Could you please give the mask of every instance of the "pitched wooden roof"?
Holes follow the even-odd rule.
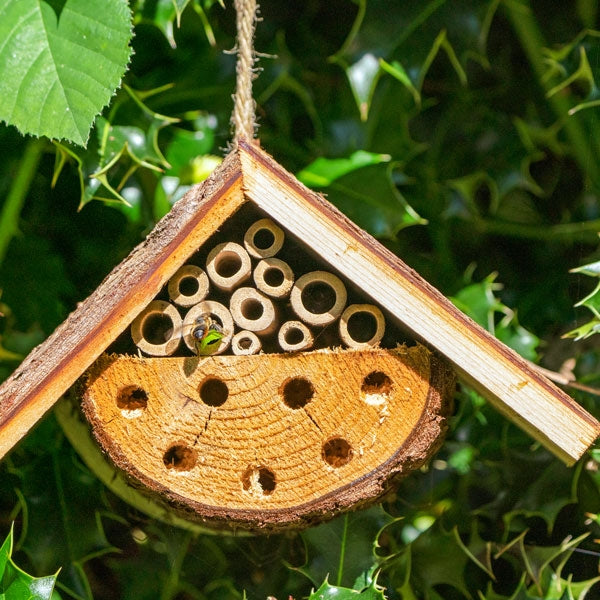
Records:
[[[397,257],[350,221],[320,195],[306,188],[262,150],[242,140],[209,179],[186,194],[156,226],[150,234],[56,330],[45,342],[33,350],[8,380],[0,388],[0,457],[11,449],[151,301],[180,266],[245,202],[252,202],[317,254],[423,341],[449,359],[462,379],[489,400],[500,411],[527,431],[568,464],[578,459],[600,433],[600,424],[568,396],[536,371],[523,359],[463,314],[440,293]]]

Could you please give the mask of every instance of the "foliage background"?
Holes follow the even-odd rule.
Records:
[[[487,328],[531,359],[557,370],[567,363],[584,383],[597,386],[599,357],[594,336],[574,343],[560,337],[579,326],[591,333],[597,317],[594,279],[568,270],[598,260],[600,192],[598,93],[595,77],[600,71],[597,1],[581,0],[558,4],[549,0],[431,0],[419,3],[381,0],[281,2],[263,0],[255,47],[265,54],[255,86],[261,144],[283,165],[317,188]],[[410,477],[384,504],[300,533],[255,538],[202,535],[156,522],[120,500],[86,468],[51,413],[0,465],[0,534],[16,520],[14,561],[37,576],[61,570],[57,586],[63,598],[209,599],[306,597],[325,582],[362,591],[362,598],[382,597],[372,578],[394,599],[436,598],[593,598],[599,595],[600,477],[595,449],[569,470],[508,422],[471,391],[461,387],[448,440],[429,467]],[[126,84],[98,120],[87,148],[23,138],[13,126],[0,126],[0,198],[4,198],[0,227],[2,310],[1,376],[7,377],[24,354],[48,335],[152,227],[185,186],[204,178],[228,146],[235,57],[222,51],[234,47],[234,10],[211,0],[131,0],[136,33]],[[23,206],[10,201],[15,183],[25,173]],[[577,400],[598,416],[595,397],[576,391]],[[593,314],[572,307],[581,298]],[[186,7],[177,28],[175,5]],[[112,146],[101,146],[102,134],[109,132]],[[315,597],[332,597],[326,585]],[[89,174],[100,171],[106,177],[89,180]]]

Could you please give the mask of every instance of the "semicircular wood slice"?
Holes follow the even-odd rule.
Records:
[[[422,465],[440,445],[452,401],[455,374],[423,346],[401,347],[391,350],[325,350],[287,355],[228,356],[161,358],[103,355],[89,372],[82,403],[97,439],[116,465],[133,478],[194,517],[215,525],[241,526],[252,529],[275,529],[302,525],[336,515],[341,510],[371,502],[387,490],[392,482]]]

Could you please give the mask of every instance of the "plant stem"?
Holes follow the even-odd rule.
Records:
[[[19,231],[18,224],[20,214],[32,180],[36,172],[41,155],[46,145],[46,140],[32,139],[27,144],[14,179],[0,213],[0,264],[4,261],[7,249],[12,238]]]

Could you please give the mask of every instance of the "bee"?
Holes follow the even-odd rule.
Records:
[[[226,334],[221,325],[208,313],[205,313],[196,318],[191,334],[198,355],[205,356],[213,354],[218,348],[222,339]]]

